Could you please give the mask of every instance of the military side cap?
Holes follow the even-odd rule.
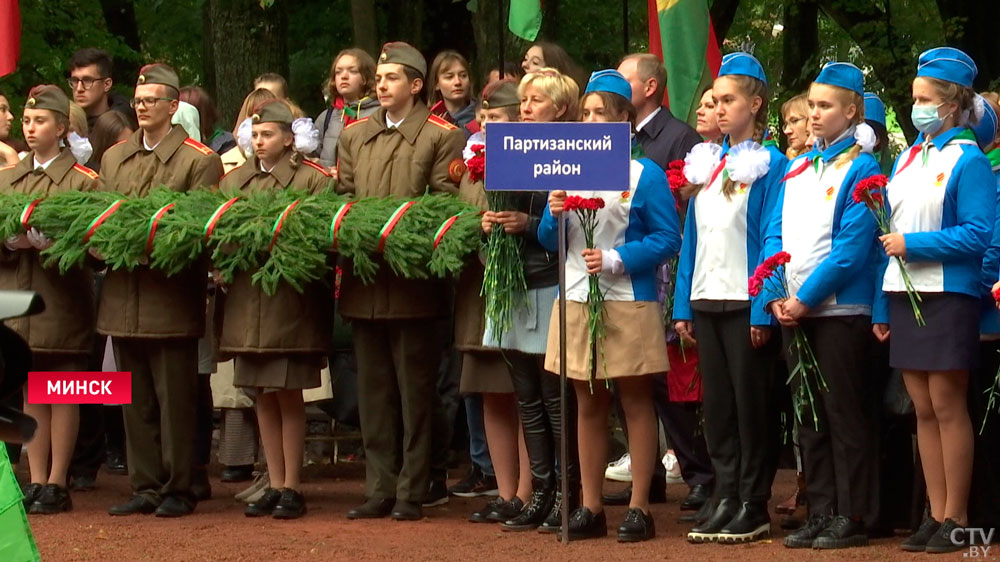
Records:
[[[70,101],[64,92],[59,88],[53,85],[38,85],[31,89],[25,104],[25,109],[44,109],[54,111],[69,117]]]
[[[179,79],[176,73],[172,68],[165,64],[159,63],[152,63],[141,68],[137,81],[137,85],[154,84],[159,84],[171,87],[179,91],[180,89]]]
[[[625,98],[627,100],[631,100],[632,91],[629,83],[620,72],[613,69],[608,69],[592,72],[584,94],[595,92],[606,92],[613,93]]]
[[[859,95],[864,95],[864,76],[861,70],[856,66],[850,63],[840,62],[830,62],[825,65],[815,80],[816,83],[824,84],[853,91]]]
[[[280,123],[291,124],[294,118],[290,108],[287,103],[280,100],[268,100],[254,107],[254,112],[252,116],[252,123]]]
[[[517,92],[517,82],[512,80],[507,79],[498,82],[492,87],[487,87],[484,91],[481,106],[484,109],[499,108],[520,105],[520,99]]]
[[[378,64],[387,64],[392,63],[407,66],[417,71],[422,77],[426,76],[427,69],[426,65],[426,61],[422,54],[414,47],[404,42],[389,42],[384,45],[378,60]]]
[[[763,68],[759,61],[753,56],[748,53],[742,52],[734,52],[728,54],[723,57],[718,76],[733,75],[743,75],[755,78],[767,84],[767,79]]]
[[[865,119],[876,122],[886,128],[886,111],[885,106],[881,99],[876,94],[869,92],[864,92],[864,113]]]
[[[965,53],[958,49],[950,47],[940,47],[927,50],[920,55],[918,61],[917,77],[929,77],[951,82],[970,88],[978,72],[975,62]]]

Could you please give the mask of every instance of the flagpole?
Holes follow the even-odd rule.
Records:
[[[498,10],[498,22],[497,26],[498,38],[498,75],[501,80],[505,78],[504,65],[504,33],[505,29],[504,14],[504,6],[505,0],[497,0]]]
[[[622,0],[623,37],[623,55],[627,55],[630,53],[629,40],[629,11],[628,0]]]
[[[571,425],[567,417],[567,352],[566,331],[567,327],[566,306],[566,257],[567,235],[567,214],[564,210],[557,218],[558,232],[559,295],[558,304],[560,364],[559,368],[560,386],[560,412],[561,420],[559,465],[561,474],[561,542],[566,546],[569,542],[568,524],[569,514],[569,497],[568,466],[567,459],[569,454],[567,430]]]

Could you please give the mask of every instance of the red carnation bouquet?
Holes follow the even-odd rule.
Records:
[[[889,179],[884,175],[879,174],[865,179],[859,182],[854,190],[853,197],[855,203],[864,204],[874,216],[883,235],[891,233],[889,213],[885,204],[887,198],[886,187]],[[918,303],[923,301],[920,293],[915,289],[901,257],[897,256],[895,258],[918,326],[924,326],[925,322],[922,316]]]
[[[481,144],[473,144],[470,148],[474,155],[466,161],[466,164],[471,182],[477,182],[483,180],[485,171],[485,145]]]
[[[798,376],[800,385],[793,391],[793,406],[797,422],[802,425],[802,410],[807,404],[812,414],[814,426],[818,431],[818,416],[816,412],[815,401],[816,392],[829,390],[807,337],[801,327],[794,327],[793,338],[788,350],[788,355],[795,358],[795,365],[786,381],[789,385]],[[783,300],[788,298],[789,292],[785,270],[785,266],[792,257],[786,252],[780,252],[768,258],[756,268],[754,275],[749,279],[748,292],[751,297],[756,297],[765,291],[776,299]]]
[[[593,382],[596,375],[596,357],[602,349],[605,336],[604,315],[604,295],[600,287],[599,274],[591,274],[588,278],[588,323],[591,354],[591,365],[590,390],[593,394]],[[594,238],[597,225],[597,212],[605,206],[604,200],[600,197],[586,198],[578,196],[567,196],[564,203],[564,212],[574,212],[579,219],[585,240],[585,247],[591,249],[596,247]]]
[[[666,172],[668,183],[676,205],[679,211],[681,203],[681,189],[690,182],[684,174],[685,161],[681,160],[676,160],[669,163]]]

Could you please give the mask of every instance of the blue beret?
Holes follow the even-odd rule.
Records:
[[[976,104],[982,103],[985,108],[983,115],[976,125],[971,126],[980,147],[984,149],[996,139],[998,128],[998,116],[991,105],[981,96],[977,94]]]
[[[886,111],[885,106],[881,99],[876,94],[869,92],[864,92],[864,109],[865,119],[876,122],[886,128]]]
[[[736,52],[727,54],[723,57],[718,76],[731,75],[746,75],[757,79],[767,84],[767,79],[763,67],[757,59],[748,53],[742,52]]]
[[[610,69],[597,71],[592,73],[585,90],[585,94],[596,92],[608,92],[620,95],[631,102],[632,96],[632,90],[630,84],[618,70]]]
[[[855,92],[859,95],[863,95],[864,91],[864,77],[862,71],[857,67],[851,63],[839,62],[830,62],[824,66],[814,82],[847,89]]]
[[[930,77],[958,84],[967,87],[971,87],[978,71],[976,64],[967,54],[958,49],[950,47],[940,47],[927,50],[918,58],[917,77]]]

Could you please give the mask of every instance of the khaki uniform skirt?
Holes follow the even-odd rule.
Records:
[[[315,388],[321,385],[320,373],[323,365],[323,356],[307,354],[281,355],[275,354],[237,354],[235,358],[235,370],[234,385],[248,389],[259,389],[265,393],[270,391]]]
[[[665,337],[660,308],[655,301],[604,301],[605,336],[602,353],[598,354],[596,379],[617,378],[662,373],[669,369]],[[590,380],[591,347],[589,342],[588,307],[587,303],[567,301],[567,378],[578,380]],[[544,367],[548,371],[558,374],[560,365],[558,303],[552,309]]]

